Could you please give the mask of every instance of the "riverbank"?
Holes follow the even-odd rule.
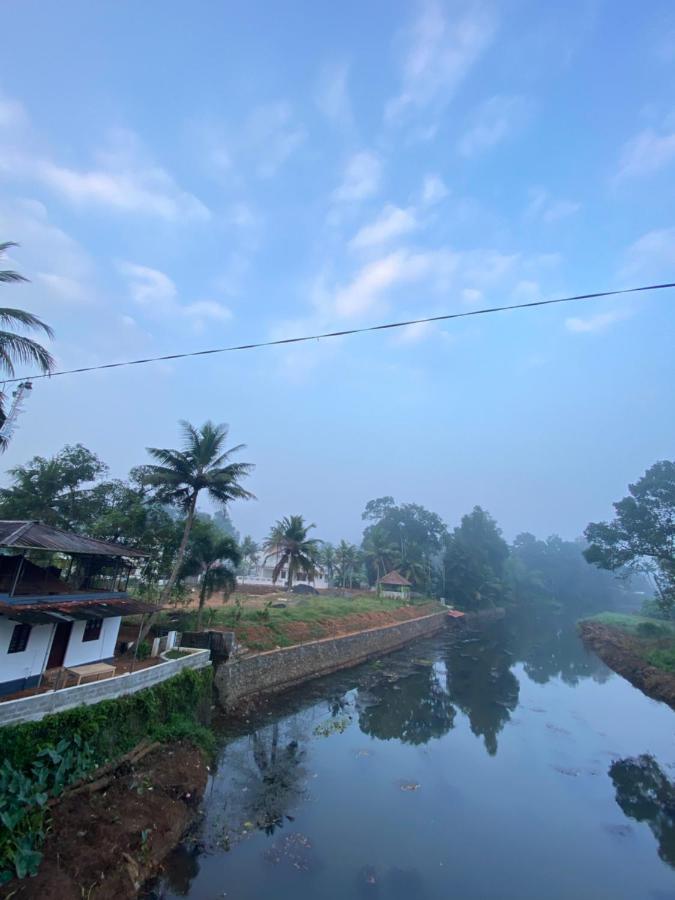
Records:
[[[189,742],[180,742],[172,745],[157,745],[139,760],[124,761],[104,778],[95,780],[63,795],[52,809],[50,830],[42,850],[44,855],[38,874],[34,877],[11,882],[0,893],[1,897],[17,900],[80,900],[91,897],[100,900],[131,900],[136,897],[143,882],[160,870],[162,861],[180,840],[195,818],[206,785],[208,770],[204,753]]]
[[[675,632],[669,624],[639,617],[602,615],[581,621],[577,626],[583,642],[595,651],[605,664],[651,698],[662,701],[675,710],[675,671],[672,667],[675,656]]]

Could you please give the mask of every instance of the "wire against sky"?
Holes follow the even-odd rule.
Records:
[[[450,320],[505,311],[545,306],[633,293],[675,288],[675,283],[670,283],[650,285],[618,290],[598,292],[544,300],[446,314],[416,319],[295,337],[196,351],[186,352],[91,366],[4,380],[4,384],[8,384],[67,375],[146,364],[156,362],[203,356],[306,342],[310,341],[386,330],[421,324]]]

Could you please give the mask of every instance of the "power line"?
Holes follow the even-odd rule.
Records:
[[[675,288],[675,283],[666,283],[619,290],[607,291],[494,307],[388,323],[370,326],[274,340],[196,351],[186,352],[91,366],[59,371],[48,374],[38,374],[26,377],[7,379],[4,383],[9,384],[46,378],[146,364],[154,362],[181,359],[292,344],[337,337],[388,330],[414,325],[444,321],[499,312],[538,307],[633,293]]]

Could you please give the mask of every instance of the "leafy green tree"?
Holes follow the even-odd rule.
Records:
[[[188,548],[181,572],[181,576],[197,575],[201,576],[197,620],[197,628],[201,629],[203,610],[206,600],[217,591],[222,591],[229,595],[236,585],[236,567],[241,563],[241,554],[236,542],[232,536],[224,533],[211,519],[197,517],[193,523]]]
[[[8,470],[13,482],[9,488],[0,489],[0,517],[7,519],[39,520],[52,526],[83,531],[89,526],[96,513],[96,498],[93,492],[92,482],[107,472],[107,467],[97,455],[80,444],[66,446],[52,458],[36,456],[26,463]]]
[[[47,375],[55,368],[55,360],[43,346],[28,336],[17,333],[16,329],[41,332],[49,338],[53,337],[52,329],[36,316],[21,309],[0,307],[0,371],[10,377],[14,377],[16,363],[34,366]],[[12,270],[0,270],[0,283],[8,284],[24,282],[28,280],[22,275]],[[0,392],[0,427],[6,421],[5,403],[5,395]],[[18,246],[13,242],[2,242],[0,246],[0,259],[10,247]],[[0,436],[0,451],[5,449],[7,441]]]
[[[590,545],[584,554],[588,562],[609,571],[629,573],[641,573],[653,579],[657,601],[664,611],[672,610],[675,605],[675,461],[663,461],[655,462],[635,484],[629,485],[629,495],[613,505],[616,515],[612,522],[590,523],[585,531],[585,536]]]
[[[390,542],[390,536],[385,529],[375,529],[368,531],[363,541],[362,548],[368,579],[371,584],[376,582],[379,578],[402,565],[402,561],[400,549],[397,545]]]
[[[370,554],[375,546],[382,548],[397,548],[396,567],[420,590],[430,590],[433,573],[442,549],[447,530],[441,518],[436,514],[417,504],[412,503],[396,505],[392,497],[387,496],[369,501],[361,518],[372,523],[365,528],[362,546]],[[368,567],[368,575],[372,584],[377,578],[377,567],[371,563]],[[380,565],[386,561],[381,558]]]
[[[282,571],[287,569],[287,589],[291,588],[295,577],[300,572],[305,572],[309,580],[313,581],[319,565],[320,551],[320,541],[308,537],[309,531],[315,528],[315,524],[307,524],[302,515],[292,515],[278,520],[272,528],[263,548],[267,559],[274,557],[276,561],[273,571],[273,582],[276,583]]]
[[[501,532],[494,519],[480,507],[476,506],[472,512],[462,518],[461,523],[447,539],[443,560],[445,583],[445,596],[455,605],[466,610],[476,610],[495,606],[504,597],[504,567],[509,554],[508,546],[502,537]]]
[[[255,496],[241,486],[241,480],[249,474],[253,468],[251,464],[230,462],[232,455],[243,449],[245,445],[239,445],[228,450],[224,449],[229,427],[223,424],[217,425],[208,421],[199,429],[184,420],[181,424],[184,447],[180,450],[155,448],[147,448],[149,453],[158,462],[145,467],[145,482],[156,489],[156,496],[159,501],[175,505],[185,513],[184,529],[172,571],[162,593],[162,601],[170,596],[182,566],[195,517],[198,498],[205,491],[216,503],[225,504],[234,499],[250,499]]]
[[[242,540],[240,546],[240,551],[246,574],[250,574],[251,570],[256,563],[258,554],[260,551],[260,546],[250,535],[246,535]]]

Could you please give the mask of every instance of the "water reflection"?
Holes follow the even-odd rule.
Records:
[[[427,743],[431,738],[440,738],[453,727],[456,712],[438,671],[429,663],[421,663],[418,670],[412,674],[387,681],[366,691],[359,691],[357,706],[359,710],[359,726],[364,733],[381,740],[397,739],[405,743],[416,745]]]
[[[675,785],[666,775],[653,757],[649,755],[642,755],[638,757],[619,760],[611,765],[609,772],[615,788],[617,802],[626,815],[639,822],[646,822],[657,840],[659,857],[675,868]]]
[[[509,720],[518,703],[519,695],[519,681],[510,670],[514,658],[499,640],[469,636],[464,638],[459,638],[446,654],[447,684],[453,701],[468,718],[473,735],[483,737],[486,750],[491,756],[497,753],[497,736]]]

